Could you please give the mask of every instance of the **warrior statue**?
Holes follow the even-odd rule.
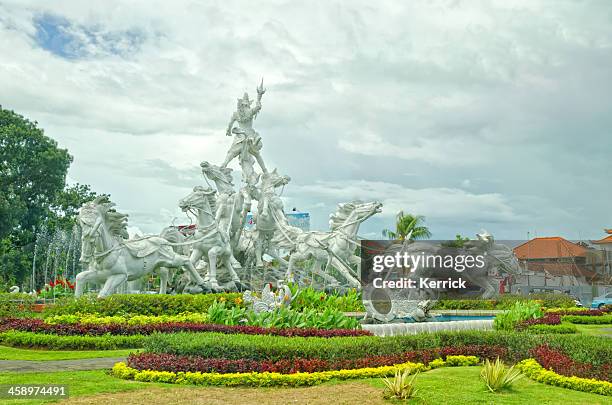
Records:
[[[263,145],[260,135],[253,128],[253,121],[261,109],[261,99],[266,90],[263,87],[263,78],[261,83],[257,88],[257,98],[255,106],[251,107],[252,102],[245,91],[243,98],[237,100],[237,110],[231,117],[226,133],[227,136],[235,135],[233,143],[229,150],[225,159],[220,167],[225,168],[234,158],[239,157],[240,164],[243,172],[243,182],[254,185],[257,181],[253,166],[253,157],[256,159],[263,173],[268,173],[260,152]],[[237,127],[233,127],[235,123],[239,123]]]

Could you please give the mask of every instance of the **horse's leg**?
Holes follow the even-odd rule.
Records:
[[[161,267],[158,269],[158,273],[160,278],[160,289],[159,294],[166,294],[167,287],[169,275],[169,269],[165,267]]]
[[[191,281],[200,286],[206,283],[197,271],[194,264],[198,262],[202,256],[203,252],[198,248],[194,248],[189,258],[184,257],[177,254],[175,257],[175,261],[179,260],[176,265],[181,267],[186,268],[190,275]]]
[[[75,298],[82,296],[86,283],[92,279],[96,276],[96,270],[88,270],[79,273],[76,277],[75,282]]]
[[[342,263],[341,261],[334,257],[332,260],[332,264],[348,282],[350,286],[359,289],[361,286],[360,282],[353,276],[347,268],[346,264]]]
[[[106,281],[103,287],[98,295],[98,298],[103,298],[108,296],[114,292],[116,288],[126,281],[128,277],[126,273],[111,275]]]
[[[209,264],[209,270],[208,277],[211,289],[216,290],[221,290],[216,277],[217,265],[217,259],[221,250],[217,245],[209,250],[208,254]]]

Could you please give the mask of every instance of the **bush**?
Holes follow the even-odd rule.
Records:
[[[549,308],[570,308],[575,307],[575,302],[571,297],[565,294],[549,293],[538,293],[536,294],[523,295],[509,294],[502,294],[499,298],[486,300],[480,299],[452,300],[441,300],[436,302],[434,309],[463,310],[499,310],[508,309],[515,305],[516,302],[537,301],[543,306]]]
[[[578,362],[557,350],[552,349],[547,345],[541,345],[531,350],[530,353],[544,368],[554,370],[556,373],[567,376],[575,376],[585,378],[591,378],[608,381],[612,381],[612,363],[595,366],[591,364]]]
[[[124,379],[131,379],[139,381],[202,385],[241,386],[241,385],[261,387],[272,386],[305,386],[318,384],[335,379],[342,380],[358,378],[367,378],[382,377],[393,375],[395,371],[409,369],[413,372],[423,371],[427,368],[422,364],[409,363],[373,368],[367,368],[352,370],[335,370],[322,372],[286,374],[274,373],[254,373],[256,372],[223,374],[217,373],[202,373],[196,372],[178,373],[163,371],[145,370],[141,371],[128,367],[124,362],[115,364],[111,371],[112,375]]]
[[[521,302],[517,301],[509,310],[496,316],[494,320],[494,325],[495,329],[509,331],[514,330],[517,325],[522,322],[530,319],[541,318],[543,314],[541,308],[540,304],[532,301],[528,302]]]
[[[31,306],[35,303],[35,298],[26,293],[0,293],[0,317],[4,317],[8,316],[13,317],[24,317],[32,315]]]
[[[111,335],[95,336],[63,336],[15,331],[7,331],[0,334],[0,343],[8,346],[32,348],[43,348],[53,350],[110,350],[124,348],[138,348],[142,347],[144,340],[144,336],[140,335],[126,336],[115,336]]]
[[[605,381],[600,381],[591,379],[587,379],[574,376],[570,377],[560,375],[551,370],[547,370],[540,365],[535,359],[527,359],[517,364],[517,368],[530,378],[538,382],[550,385],[608,396],[612,396],[612,383]]]
[[[503,389],[509,388],[513,383],[519,380],[522,376],[519,370],[515,369],[514,366],[507,368],[503,362],[498,358],[493,362],[485,360],[480,376],[490,391],[495,393]]]
[[[326,309],[331,309],[344,312],[354,312],[365,311],[362,301],[361,293],[353,289],[350,290],[344,294],[335,293],[328,293],[316,290],[311,287],[298,290],[295,286],[291,286],[292,294],[297,294],[291,303],[291,308],[297,311],[301,311],[313,309],[318,311],[322,311]]]
[[[147,352],[197,356],[213,358],[265,360],[276,360],[302,358],[314,358],[330,360],[339,359],[354,359],[366,357],[399,354],[411,351],[444,347],[476,346],[507,347],[507,356],[503,359],[514,362],[531,357],[530,350],[544,343],[568,355],[577,361],[598,365],[608,362],[612,355],[612,346],[607,338],[581,335],[539,335],[515,332],[473,331],[443,332],[427,334],[378,337],[363,336],[358,339],[347,337],[335,337],[327,339],[312,337],[307,338],[297,337],[229,335],[213,333],[198,334],[180,333],[170,335],[158,334],[153,335],[144,343]]]
[[[528,326],[526,330],[533,333],[546,334],[573,334],[578,332],[578,329],[572,324],[563,323],[565,324],[554,325],[546,324],[537,324]]]
[[[562,321],[571,323],[576,324],[612,324],[612,315],[589,316],[571,315],[565,315],[561,317]]]
[[[286,374],[300,372],[317,372],[333,370],[344,370],[388,366],[410,362],[417,362],[432,366],[440,362],[454,366],[468,366],[478,363],[478,357],[462,355],[458,353],[486,353],[489,359],[496,352],[504,352],[503,348],[490,349],[473,346],[446,348],[408,352],[395,355],[373,356],[355,359],[333,359],[303,358],[272,360],[208,358],[196,356],[185,356],[163,353],[144,353],[132,354],[128,359],[128,366],[140,370],[150,370],[177,372],[212,372],[225,373],[248,372],[277,372]]]
[[[160,316],[161,315],[176,315],[187,312],[194,313],[204,313],[216,300],[225,302],[228,307],[238,306],[242,305],[241,293],[220,293],[214,294],[151,295],[145,294],[115,294],[105,298],[99,298],[89,295],[78,298],[62,298],[53,305],[45,309],[44,316],[63,315],[69,315],[77,313],[86,314],[95,314],[107,316],[134,314]]]
[[[546,313],[549,313],[561,315],[570,315],[591,316],[600,316],[610,312],[610,311],[605,308],[601,309],[596,309],[582,308],[578,307],[576,308],[551,308],[546,310]]]
[[[550,313],[552,314],[547,314],[540,318],[534,318],[528,319],[524,321],[519,322],[515,327],[516,330],[523,330],[535,325],[561,325],[561,318],[559,314]]]
[[[138,326],[165,323],[207,323],[207,315],[200,313],[183,313],[176,315],[162,315],[158,316],[138,315],[114,316],[100,316],[96,314],[79,314],[70,315],[57,315],[45,317],[45,323],[50,324],[70,324],[99,325],[122,324],[133,326]]]

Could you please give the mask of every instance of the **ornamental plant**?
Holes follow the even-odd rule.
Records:
[[[410,378],[411,370],[407,368],[403,371],[397,370],[394,377],[391,379],[387,378],[381,379],[385,385],[385,388],[383,392],[383,397],[386,399],[393,399],[406,400],[415,396],[417,391],[414,382],[419,373],[416,373]]]
[[[41,289],[37,291],[37,296],[45,299],[66,297],[70,297],[74,296],[74,291],[75,285],[68,280],[64,278],[57,278],[56,280],[52,280]]]
[[[514,330],[518,323],[531,319],[540,318],[544,315],[543,314],[540,304],[534,301],[524,302],[517,301],[508,311],[497,315],[494,321],[494,327],[498,330],[505,330],[509,331]]]
[[[499,358],[492,362],[486,359],[480,375],[490,392],[498,392],[503,389],[509,388],[515,382],[522,378],[521,372],[513,367],[507,368],[503,362]]]

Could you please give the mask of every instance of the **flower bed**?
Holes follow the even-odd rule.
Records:
[[[530,378],[538,382],[580,391],[593,393],[608,396],[612,396],[612,383],[605,381],[601,381],[593,379],[582,378],[574,376],[570,377],[560,375],[551,370],[547,370],[543,367],[534,359],[525,359],[516,365],[519,370]]]
[[[530,353],[538,362],[544,368],[553,370],[557,373],[566,376],[576,376],[584,378],[590,378],[612,382],[612,362],[597,366],[588,363],[578,362],[569,357],[558,350],[551,349],[548,345],[541,345],[531,350]]]
[[[311,328],[266,328],[255,326],[225,325],[212,324],[171,322],[140,325],[119,324],[115,323],[109,324],[50,324],[40,319],[5,319],[0,321],[0,332],[10,330],[60,335],[60,336],[79,335],[99,336],[108,334],[113,335],[149,335],[156,332],[163,333],[194,332],[216,332],[230,334],[236,334],[290,336],[314,337],[361,336],[371,336],[369,331],[354,329],[333,329],[327,330]]]
[[[273,360],[234,359],[216,358],[208,358],[196,356],[183,356],[171,354],[141,353],[130,355],[127,363],[129,367],[139,370],[151,370],[175,372],[232,373],[259,372],[274,372],[286,374],[302,372],[318,372],[334,370],[349,370],[363,368],[388,366],[410,362],[418,362],[427,365],[436,360],[446,360],[450,357],[464,356],[478,354],[480,358],[486,358],[491,360],[506,357],[507,349],[503,347],[475,346],[463,346],[461,347],[450,347],[407,352],[395,355],[372,356],[354,359],[328,359],[304,358]]]
[[[176,372],[149,370],[138,370],[130,367],[122,362],[115,365],[110,373],[116,377],[138,381],[157,382],[180,384],[237,386],[243,385],[260,387],[269,386],[303,386],[314,385],[336,379],[342,380],[360,378],[386,377],[394,375],[397,370],[402,371],[408,369],[413,373],[427,370],[438,367],[459,365],[464,366],[478,364],[479,360],[476,356],[449,356],[446,361],[440,360],[427,366],[421,363],[408,362],[391,366],[372,367],[349,370],[336,370],[307,373],[302,372],[287,374],[272,372],[225,373]]]
[[[348,337],[334,337],[327,339],[312,337],[308,338],[255,335],[228,335],[216,333],[179,333],[170,335],[164,334],[155,335],[145,341],[144,346],[147,352],[214,358],[266,360],[278,361],[301,358],[334,359],[357,359],[371,356],[394,355],[417,350],[476,345],[481,346],[501,346],[509,349],[503,360],[514,362],[531,357],[530,350],[544,343],[570,356],[575,360],[596,365],[609,363],[612,356],[612,347],[606,337],[575,335],[537,335],[519,332],[469,331],[443,332],[427,334],[382,337],[366,336],[357,339]]]
[[[607,308],[600,309],[578,308],[551,308],[545,312],[550,313],[561,315],[568,315],[589,316],[600,316],[608,313],[611,311]]]

